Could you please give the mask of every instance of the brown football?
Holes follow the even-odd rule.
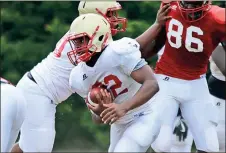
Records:
[[[98,104],[98,102],[96,98],[95,94],[98,94],[102,88],[103,89],[105,88],[97,87],[92,89],[91,90],[88,94],[88,102],[92,105]]]

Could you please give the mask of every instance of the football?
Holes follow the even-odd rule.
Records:
[[[98,87],[91,89],[91,90],[88,94],[88,98],[87,98],[89,103],[92,105],[94,105],[98,104],[98,100],[96,98],[95,94],[100,93],[100,90],[103,89],[103,90],[107,88],[99,87]]]

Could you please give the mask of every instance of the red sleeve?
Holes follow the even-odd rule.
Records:
[[[225,41],[226,39],[226,30],[225,15],[225,8],[223,8],[217,7],[214,11],[213,17],[216,23],[216,29],[219,36],[220,41]]]

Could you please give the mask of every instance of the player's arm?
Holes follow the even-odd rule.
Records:
[[[99,118],[99,114],[98,116],[96,112],[95,114],[96,107],[92,108],[92,107],[89,103],[87,98],[84,98],[84,100],[87,106],[89,111],[90,111],[92,119],[93,122],[97,124],[99,124],[103,123],[100,117]]]
[[[91,114],[92,118],[92,121],[96,124],[103,124],[103,123],[100,117],[94,114]]]
[[[99,116],[94,113],[91,112],[91,116],[94,123],[98,124],[102,124],[103,122]]]
[[[142,85],[141,87],[133,97],[127,101],[124,102],[120,104],[112,103],[105,106],[109,107],[103,111],[100,116],[106,125],[106,123],[108,123],[112,124],[113,123],[121,117],[123,116],[129,111],[142,105],[147,102],[150,99],[159,91],[159,87],[156,79],[154,76],[154,74],[150,66],[146,64],[144,65],[142,64],[147,63],[143,60],[141,60],[138,64],[135,69],[131,74],[130,76],[136,81]]]
[[[105,105],[104,103],[104,106],[109,107],[103,111],[100,116],[105,123],[114,122],[118,119],[123,116],[129,111],[140,106],[148,101],[151,97],[157,93],[159,89],[158,84],[153,72],[152,71],[151,67],[147,65],[147,62],[143,59],[141,57],[141,53],[139,49],[139,45],[135,40],[129,39],[125,39],[125,43],[129,44],[124,48],[120,48],[123,50],[118,51],[119,56],[118,57],[118,61],[120,62],[120,66],[123,72],[127,75],[131,77],[136,81],[142,85],[135,95],[128,100],[120,104],[112,103]]]
[[[160,8],[157,14],[156,21],[153,25],[142,34],[136,38],[136,40],[140,45],[140,50],[142,53],[142,57],[144,57],[146,59],[154,55],[161,49],[165,42],[166,37],[165,32],[165,27],[164,29],[165,22],[169,19],[171,19],[171,17],[167,15],[170,10],[170,4],[167,4]]]
[[[142,57],[146,59],[148,59],[154,56],[155,55],[161,50],[165,43],[166,39],[166,32],[165,28],[162,28],[160,32],[154,41],[150,44],[149,45],[146,49],[141,52],[142,53]]]
[[[222,73],[222,74],[226,76],[225,67],[225,51],[226,51],[225,47],[225,43],[225,42],[221,44],[223,45],[218,45],[217,47],[212,54],[212,55],[211,57],[214,62],[219,69]]]
[[[157,81],[151,68],[149,65],[146,65],[136,70],[131,73],[131,77],[137,82],[143,85],[141,87],[137,92],[129,101],[122,103],[122,107],[128,111],[129,111],[142,105],[148,101],[150,99],[159,91],[159,87]]]

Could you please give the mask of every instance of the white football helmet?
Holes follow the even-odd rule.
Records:
[[[127,19],[118,16],[118,10],[120,10],[122,9],[121,5],[117,2],[113,0],[114,1],[80,1],[78,8],[79,13],[80,15],[90,13],[99,14],[101,15],[110,23],[112,31],[112,35],[118,34],[116,33],[118,32],[123,32],[126,30],[127,24]]]
[[[71,25],[70,28],[68,35],[68,40],[71,46],[71,51],[67,53],[68,57],[72,64],[76,65],[80,62],[86,62],[91,59],[91,58],[95,53],[100,52],[102,51],[104,47],[109,44],[112,40],[111,30],[110,25],[106,19],[100,15],[96,14],[83,14],[85,15],[81,15],[74,20]]]

